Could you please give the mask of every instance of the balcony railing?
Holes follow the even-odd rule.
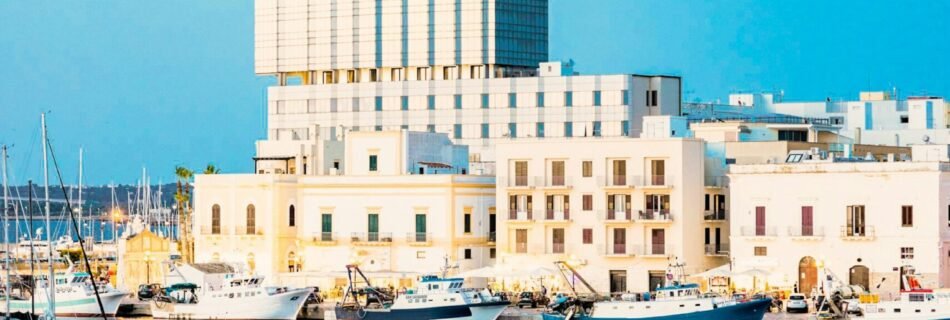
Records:
[[[728,182],[727,177],[723,176],[705,176],[705,186],[707,187],[720,188],[726,187],[728,186]]]
[[[712,211],[708,211],[704,213],[704,220],[709,221],[722,221],[726,220],[726,210],[716,210]]]
[[[600,211],[600,215],[602,220],[610,222],[632,222],[633,218],[631,209],[627,208],[628,209],[609,209],[605,211]]]
[[[201,234],[206,235],[221,235],[223,230],[220,225],[215,226],[203,225],[205,226],[201,226]]]
[[[610,253],[612,254],[619,255],[623,255],[627,254],[627,245],[624,243],[615,243],[610,247],[612,247]]]
[[[662,222],[672,221],[672,216],[669,210],[664,209],[658,210],[650,209],[642,211],[639,215],[639,220]]]
[[[518,253],[523,253],[521,254],[527,253],[527,243],[516,243],[515,246],[515,252]]]
[[[823,227],[819,226],[790,226],[788,229],[789,236],[794,237],[823,237],[825,236]]]
[[[406,236],[406,242],[409,243],[427,243],[432,240],[431,238],[431,234],[429,233],[419,232],[415,232],[413,233],[408,233]]]
[[[533,220],[533,212],[523,209],[509,209],[509,221],[529,221]]]
[[[729,243],[720,243],[716,244],[705,244],[705,255],[712,255],[716,256],[723,255],[729,255]]]
[[[351,234],[351,242],[366,242],[373,243],[377,242],[382,243],[392,243],[392,234],[388,232],[356,232]]]
[[[876,235],[874,226],[853,227],[842,226],[840,232],[841,238],[848,240],[866,240],[875,238]]]
[[[571,179],[568,177],[562,175],[558,176],[554,175],[556,176],[550,176],[548,179],[546,186],[549,187],[569,187],[573,184],[571,184]]]
[[[317,242],[332,242],[337,240],[337,236],[335,233],[331,232],[319,232],[314,235],[314,241]]]
[[[496,242],[496,232],[489,232],[488,235],[488,239],[487,237],[488,242]]]
[[[666,180],[667,180],[665,175],[651,175],[650,184],[652,186],[663,186],[667,185]]]
[[[263,230],[259,229],[261,228],[256,228],[256,226],[237,226],[239,227],[235,227],[234,235],[263,235]]]
[[[744,237],[773,237],[777,236],[776,228],[773,226],[742,226],[740,229],[740,235]]]
[[[552,246],[552,253],[557,254],[563,254],[565,251],[565,244],[563,243],[553,243]]]
[[[529,177],[527,176],[515,176],[515,178],[514,182],[515,182],[514,186],[520,186],[527,187],[528,185]]]
[[[662,256],[672,254],[672,244],[655,243],[651,243],[653,244],[648,244],[644,246],[644,255],[653,256]]]
[[[570,220],[570,210],[566,208],[559,211],[553,209],[549,209],[545,211],[545,220],[552,221],[559,221]]]

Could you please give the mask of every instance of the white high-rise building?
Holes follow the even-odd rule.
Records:
[[[681,82],[678,77],[622,74],[608,75],[576,75],[572,62],[547,62],[547,0],[331,0],[257,0],[255,7],[255,71],[261,75],[277,75],[278,85],[268,89],[267,107],[268,121],[267,139],[258,143],[258,159],[301,157],[306,165],[318,140],[338,140],[348,131],[375,131],[404,130],[448,133],[454,143],[470,145],[472,171],[493,173],[493,144],[500,140],[528,137],[639,136],[642,116],[680,113]],[[258,173],[272,172],[267,167],[258,167]],[[313,175],[319,172],[294,172]]]

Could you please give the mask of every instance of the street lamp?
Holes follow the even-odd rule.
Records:
[[[150,284],[151,283],[150,278],[150,269],[151,255],[150,251],[145,251],[144,255],[144,259],[146,264],[147,273],[146,271],[146,284]]]

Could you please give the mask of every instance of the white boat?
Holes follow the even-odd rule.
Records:
[[[508,302],[492,296],[485,290],[462,288],[464,280],[460,278],[440,278],[433,276],[424,277],[418,287],[394,298],[388,293],[371,286],[368,280],[356,266],[347,266],[350,283],[343,301],[335,309],[336,320],[496,320],[507,306]],[[358,275],[367,286],[359,289],[355,285],[359,280],[354,278]],[[364,301],[360,302],[360,297],[365,297]]]
[[[934,290],[922,288],[918,280],[912,275],[903,275],[902,280],[905,289],[900,292],[900,299],[896,301],[872,301],[868,303],[860,303],[859,306],[864,315],[864,319],[950,319],[950,292],[943,290]]]
[[[89,274],[82,272],[72,272],[57,276],[56,281],[54,301],[55,309],[55,315],[59,317],[101,317],[101,310],[95,294]],[[34,299],[10,299],[11,312],[30,312],[34,309],[37,314],[45,314],[48,307],[48,293],[45,281],[37,281],[37,289],[34,293]],[[122,299],[128,296],[127,292],[115,289],[107,284],[99,284],[99,298],[102,302],[102,306],[107,316],[115,316],[117,310]],[[0,310],[6,311],[4,303],[0,303]]]
[[[261,275],[247,278],[234,279],[220,289],[200,288],[196,284],[186,283],[176,284],[164,289],[165,293],[154,298],[151,304],[153,318],[166,319],[186,318],[191,319],[296,319],[297,315],[307,298],[312,292],[311,288],[294,289],[285,287],[266,287],[262,285],[264,279]]]

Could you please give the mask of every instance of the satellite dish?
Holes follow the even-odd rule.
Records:
[[[922,139],[924,143],[928,143],[930,142],[930,138],[929,135],[924,135],[922,138]]]

